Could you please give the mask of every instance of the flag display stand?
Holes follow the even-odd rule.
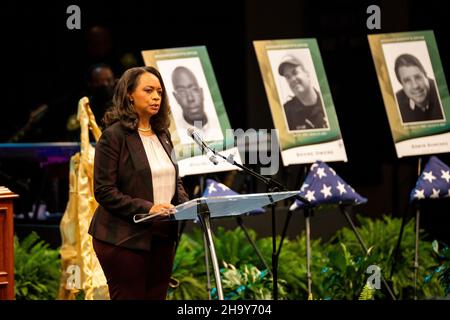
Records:
[[[450,195],[450,167],[441,161],[435,156],[431,156],[427,163],[422,170],[422,158],[418,158],[417,172],[418,178],[415,186],[410,193],[409,202],[409,208],[415,208],[415,239],[414,262],[414,300],[418,299],[417,293],[419,266],[420,268],[419,259],[420,229],[421,203],[425,200],[435,200],[443,198],[448,198]],[[406,222],[406,214],[403,214],[402,222],[396,247],[394,251],[394,257],[391,271],[393,274],[400,249],[403,232]]]
[[[391,270],[391,276],[390,274],[391,278],[395,270],[399,252],[400,250],[401,242],[403,235],[404,229],[406,225],[407,218],[408,212],[410,209],[410,204],[403,213],[402,216],[402,220],[400,229],[395,249],[394,248]],[[418,158],[417,167],[417,177],[419,178],[421,174],[422,160],[421,156]],[[420,219],[420,211],[418,214],[419,208],[417,204],[416,209],[416,228],[417,226],[417,217],[418,215]],[[414,281],[415,283],[414,292],[416,292],[416,281]],[[416,243],[418,243],[417,235],[417,231],[416,234]],[[418,253],[417,255],[417,263],[418,261]],[[415,255],[415,261],[416,261],[416,253]],[[415,268],[416,262],[413,267]],[[414,297],[416,297],[416,294],[414,294]]]
[[[306,239],[306,254],[308,295],[308,299],[312,298],[311,252],[310,239],[310,219],[315,209],[325,205],[338,205],[342,214],[343,214],[361,246],[365,254],[369,254],[367,247],[357,230],[350,216],[347,211],[348,206],[349,207],[367,202],[367,199],[361,196],[349,185],[341,178],[336,173],[333,169],[323,162],[317,160],[311,167],[300,189],[300,194],[310,202],[310,206],[306,206],[297,201],[289,209],[290,213],[287,217],[290,219],[292,212],[298,209],[302,209],[305,217]],[[381,279],[390,297],[395,300],[395,296],[385,279],[381,274]],[[284,235],[287,228],[287,222],[285,225]]]
[[[312,209],[306,208],[302,211],[304,211],[305,220],[306,240],[306,246],[307,276],[308,298],[308,299],[312,297],[312,283],[311,264],[311,249],[310,238],[311,240],[310,231],[310,211],[312,214],[313,210]]]
[[[419,244],[420,222],[420,209],[418,204],[416,207],[415,232],[415,249],[414,270],[414,300],[417,300],[417,281],[418,277],[419,261]],[[419,156],[418,163],[418,177],[420,177],[421,171],[422,158],[420,157]]]

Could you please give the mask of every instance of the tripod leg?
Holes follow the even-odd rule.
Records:
[[[417,207],[416,214],[415,243],[415,251],[414,272],[414,299],[417,300],[417,281],[418,277],[419,259],[419,242],[420,222],[420,211]]]
[[[312,287],[311,266],[311,256],[310,235],[310,221],[309,210],[305,208],[305,215],[306,235],[306,244],[307,264],[307,274],[308,294],[308,300],[312,295]]]
[[[272,215],[272,263],[273,285],[273,298],[274,300],[278,300],[278,277],[277,273],[278,265],[278,257],[276,247],[276,225],[275,212],[275,208],[273,204],[271,205]]]
[[[224,300],[220,272],[214,245],[212,235],[210,221],[209,216],[206,214],[201,216],[201,220],[204,231],[205,239],[206,237],[206,242],[209,248],[209,252],[211,256],[211,260],[214,272],[217,291],[219,301],[220,300]]]
[[[420,221],[420,210],[418,206],[416,209],[416,218],[415,239],[415,251],[414,272],[414,299],[417,300],[417,282],[419,263],[419,243]],[[418,175],[420,178],[421,170],[422,158],[420,157],[419,156],[418,163]]]
[[[247,229],[244,224],[242,218],[238,216],[236,219],[238,224],[245,234],[248,240],[252,246],[258,256],[266,269],[268,270],[271,275],[272,275],[272,273],[271,269],[268,265],[266,261],[259,250],[256,244],[250,236]]]
[[[281,249],[285,239],[289,223],[292,216],[292,211],[288,211],[288,212],[283,229],[279,246],[277,252],[277,254],[278,258],[281,252]]]
[[[273,287],[273,296],[274,300],[278,300],[278,261],[282,246],[286,235],[289,222],[292,216],[292,211],[288,211],[288,212],[281,237],[280,243],[277,250],[276,247],[276,240],[275,216],[274,207],[272,207],[272,236],[273,244],[272,242],[273,247],[272,258],[272,265]]]
[[[341,211],[344,215],[347,221],[351,227],[366,255],[368,255],[369,254],[368,249],[359,233],[345,208],[342,206],[340,206]],[[396,298],[390,287],[386,281],[381,273],[380,274],[380,278],[389,294],[392,300],[396,300]]]
[[[399,252],[400,250],[401,243],[404,230],[404,228],[406,224],[407,215],[406,210],[403,214],[402,218],[402,222],[398,238],[396,246],[393,253],[393,259],[392,263],[390,276],[392,277],[395,271],[397,261]]]
[[[203,235],[204,248],[205,256],[205,264],[207,280],[207,284],[206,288],[208,293],[208,299],[211,300],[212,300],[211,293],[211,283],[210,272],[209,259],[208,242],[205,233]]]

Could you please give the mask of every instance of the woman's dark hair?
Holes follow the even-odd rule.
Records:
[[[162,89],[162,94],[160,108],[157,114],[150,118],[150,124],[154,132],[159,133],[167,129],[170,123],[169,114],[170,110],[165,87],[160,73],[153,67],[148,66],[144,67],[137,67],[131,68],[125,71],[119,80],[116,86],[112,102],[112,107],[107,110],[102,120],[106,127],[107,127],[118,121],[126,128],[130,130],[137,130],[139,119],[138,115],[130,101],[129,96],[137,87],[141,75],[147,72],[153,74],[159,79]]]

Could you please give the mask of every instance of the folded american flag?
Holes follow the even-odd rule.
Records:
[[[311,165],[310,170],[298,194],[310,202],[312,207],[327,204],[350,204],[357,205],[368,202],[366,201],[368,200],[360,195],[348,184],[330,167],[325,163],[321,161],[317,161]],[[304,207],[305,204],[299,200],[296,200],[290,207],[291,211]]]
[[[450,168],[436,157],[435,156],[431,156],[423,171],[417,181],[415,188],[411,191],[410,198],[410,202],[426,199],[435,199],[449,197],[450,195]]]
[[[238,193],[231,189],[227,187],[227,186],[212,179],[207,179],[206,182],[206,186],[203,194],[202,197],[229,196],[238,195]],[[248,214],[256,214],[263,213],[266,211],[262,208],[258,208],[258,209],[253,210]]]

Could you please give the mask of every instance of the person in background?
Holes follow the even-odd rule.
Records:
[[[116,81],[112,68],[109,65],[102,63],[89,66],[86,77],[86,92],[81,96],[86,96],[89,98],[90,106],[98,124],[101,125],[100,122],[104,114],[109,107],[111,107]],[[75,107],[75,113],[70,116],[67,121],[67,129],[73,137],[72,140],[78,140],[74,137],[79,137],[79,128],[80,130]]]

